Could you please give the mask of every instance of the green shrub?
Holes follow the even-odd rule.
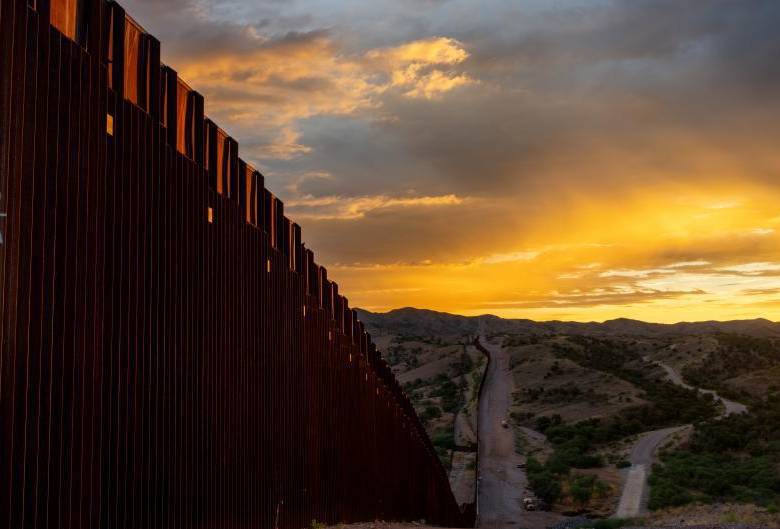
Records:
[[[441,397],[442,401],[442,409],[447,412],[454,413],[460,409],[462,402],[462,393],[459,387],[451,380],[445,376],[444,380],[440,380],[439,385],[431,395],[435,397]]]
[[[424,411],[420,415],[420,420],[424,423],[428,423],[430,420],[438,418],[442,416],[442,413],[439,407],[435,406],[427,406]]]
[[[538,417],[535,424],[537,430],[545,434],[548,428],[562,424],[562,419],[560,415],[556,414],[555,415]]]
[[[454,368],[459,375],[464,375],[469,373],[474,367],[473,361],[470,356],[466,353],[462,352],[460,356],[458,361],[453,364]]]
[[[555,503],[561,495],[561,486],[557,477],[540,465],[533,473],[530,469],[530,460],[529,458],[528,475],[529,484],[536,496],[549,504]]]
[[[454,436],[453,432],[445,429],[441,429],[436,431],[433,435],[431,440],[433,445],[438,448],[442,448],[446,449],[451,450],[455,448]]]
[[[599,479],[595,476],[587,475],[579,475],[573,477],[570,481],[570,485],[569,490],[572,497],[581,507],[585,507],[593,497],[604,498],[610,489],[609,485]]]
[[[698,425],[687,448],[662,455],[661,464],[655,466],[650,479],[651,490],[650,507],[654,509],[700,501],[705,503],[730,501],[744,503],[754,503],[768,506],[780,502],[780,399],[770,397],[765,404],[752,410],[751,414],[733,415]]]
[[[645,390],[644,398],[652,404],[627,409],[622,412],[620,416],[604,425],[605,437],[602,442],[615,440],[644,431],[682,424],[695,423],[715,417],[718,412],[718,406],[710,396],[666,382],[661,382],[649,374],[651,370],[633,367],[635,363],[642,362],[641,356],[625,344],[604,339],[581,336],[569,336],[568,340],[580,346],[576,349],[572,347],[560,346],[556,349],[562,356],[589,368],[599,370],[625,380]]]
[[[611,518],[607,519],[603,519],[595,520],[588,524],[581,527],[584,529],[619,529],[628,525],[633,524],[633,521],[629,519],[617,518]]]
[[[589,502],[593,495],[593,487],[595,480],[595,476],[577,476],[572,481],[570,485],[570,493],[573,499],[582,507],[584,506]]]

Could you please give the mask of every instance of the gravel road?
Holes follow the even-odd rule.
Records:
[[[525,512],[522,506],[522,498],[526,495],[527,479],[524,471],[517,467],[524,459],[516,453],[514,447],[514,436],[512,428],[503,428],[500,421],[507,419],[514,385],[509,368],[509,355],[501,346],[491,344],[484,338],[479,340],[488,352],[491,360],[487,372],[479,409],[479,471],[480,477],[478,505],[479,513],[479,526],[483,528],[523,527],[529,529],[545,528],[562,519],[560,515],[547,512]]]
[[[502,347],[491,344],[482,338],[481,343],[489,352],[491,360],[488,368],[479,411],[480,464],[479,507],[481,527],[498,527],[518,522],[522,514],[522,494],[526,487],[526,477],[522,469],[516,468],[521,461],[514,451],[514,441],[511,429],[501,427],[501,421],[507,418],[510,402],[512,382],[508,367],[508,356]]]
[[[740,403],[723,398],[714,391],[705,389],[695,388],[685,383],[680,373],[678,372],[670,366],[660,361],[655,361],[654,363],[662,368],[666,372],[668,380],[675,384],[690,389],[695,389],[702,393],[709,394],[713,396],[716,400],[721,402],[725,406],[725,411],[724,415],[738,414],[747,412],[747,407]]]
[[[649,494],[647,480],[653,465],[658,447],[670,436],[684,429],[687,425],[646,432],[641,436],[633,448],[629,458],[631,466],[625,473],[625,479],[621,496],[615,516],[621,518],[629,518],[636,517],[646,512],[646,508]],[[724,398],[713,391],[695,388],[685,383],[681,375],[669,365],[659,361],[652,361],[666,372],[668,380],[677,385],[687,388],[710,394],[724,405],[725,410],[722,416],[747,412],[747,406]],[[651,361],[646,356],[645,361]]]
[[[624,485],[616,515],[620,518],[629,518],[638,516],[644,512],[648,500],[647,480],[655,458],[655,454],[659,446],[671,435],[685,428],[685,425],[647,432],[640,437],[632,449],[629,459],[631,466],[626,473]]]

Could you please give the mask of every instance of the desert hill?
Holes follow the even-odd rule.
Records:
[[[358,309],[360,319],[371,329],[381,332],[389,331],[398,334],[425,336],[439,336],[475,334],[482,323],[488,333],[503,334],[571,335],[665,337],[678,336],[696,336],[714,334],[738,334],[756,337],[780,337],[780,323],[762,319],[725,321],[683,322],[672,324],[649,323],[625,318],[614,319],[603,322],[574,322],[554,321],[540,322],[524,319],[503,319],[493,315],[484,315],[470,317],[407,307],[383,313],[375,313]]]
[[[360,310],[359,315],[410,397],[448,470],[454,490],[471,479],[474,463],[466,451],[474,447],[475,394],[486,362],[470,343],[479,333],[508,351],[512,390],[508,419],[516,435],[516,452],[527,459],[532,489],[547,498],[557,513],[608,516],[615,510],[632,449],[646,433],[667,428],[679,429],[663,443],[663,458],[649,495],[654,516],[662,523],[681,516],[700,519],[709,512],[744,508],[775,520],[767,526],[780,527],[776,514],[780,493],[780,432],[764,428],[780,414],[780,324],[763,319],[656,324],[621,318],[600,323],[548,322],[503,319],[490,315],[468,317],[427,310],[404,308],[380,314]],[[749,415],[723,418],[724,406],[690,386],[710,390],[749,407]],[[717,492],[684,477],[717,472],[739,466],[751,478],[740,481],[730,474],[716,475]],[[735,432],[755,432],[756,439],[747,451],[741,442],[727,447]],[[670,379],[667,368],[679,374],[678,383]],[[764,474],[753,472],[754,468],[773,468]]]

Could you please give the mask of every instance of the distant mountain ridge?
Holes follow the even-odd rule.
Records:
[[[394,332],[399,334],[432,335],[473,334],[479,331],[480,323],[486,326],[488,332],[499,333],[588,335],[593,336],[621,335],[649,337],[659,337],[685,335],[730,334],[738,334],[759,337],[780,337],[780,323],[761,318],[748,320],[687,322],[671,324],[651,323],[624,318],[613,319],[602,323],[592,322],[572,322],[556,321],[540,322],[524,319],[505,319],[492,315],[474,316],[470,317],[423,309],[407,307],[384,313],[374,313],[357,308],[359,317],[367,326],[369,331]]]

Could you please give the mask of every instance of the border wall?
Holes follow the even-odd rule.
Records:
[[[1,0],[0,17],[0,347],[0,526],[12,528],[304,528],[316,520],[332,524],[378,519],[417,520],[454,527],[474,524],[458,510],[442,466],[412,407],[336,285],[302,242],[300,227],[285,216],[283,203],[265,188],[262,174],[238,157],[239,144],[204,115],[203,98],[160,61],[160,44],[114,3],[103,0]]]

